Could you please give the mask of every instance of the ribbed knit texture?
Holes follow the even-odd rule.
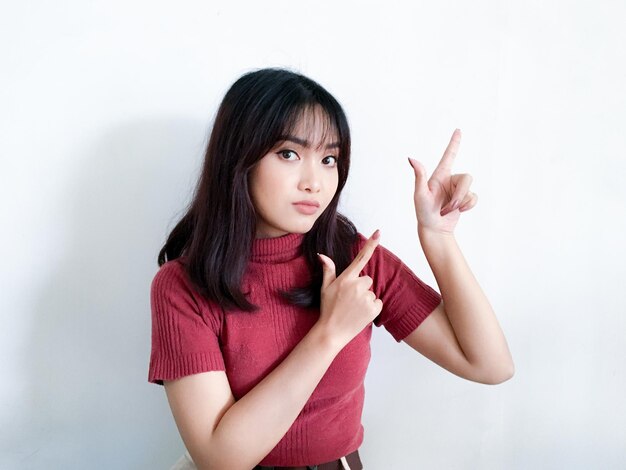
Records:
[[[165,263],[156,274],[151,284],[152,342],[148,378],[149,382],[163,385],[163,379],[170,380],[196,373],[214,370],[226,372],[235,399],[239,400],[284,360],[317,321],[319,310],[296,307],[282,299],[277,291],[306,285],[311,278],[302,249],[303,234],[292,233],[280,237],[254,240],[250,261],[241,287],[251,301],[262,308],[254,313],[231,311],[224,314],[220,308],[194,291],[186,275],[181,258]],[[359,448],[363,440],[361,417],[364,400],[364,380],[370,358],[371,324],[339,352],[293,424],[276,446],[259,464],[270,466],[303,466],[335,460]],[[398,343],[419,326],[441,301],[441,295],[419,279],[397,256],[380,244],[360,275],[369,275],[373,280],[372,290],[383,302],[383,309],[373,322],[378,327],[383,326]],[[354,258],[367,239],[360,232],[352,252]]]

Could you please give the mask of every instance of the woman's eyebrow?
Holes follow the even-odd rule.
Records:
[[[309,149],[311,146],[309,141],[292,135],[288,135],[286,136],[281,136],[281,141],[289,141]],[[326,145],[325,149],[335,148],[339,148],[339,142],[333,142]]]

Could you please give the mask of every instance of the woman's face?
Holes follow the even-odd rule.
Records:
[[[334,197],[338,184],[338,143],[334,134],[317,149],[322,137],[321,114],[313,119],[301,120],[293,134],[283,142],[278,142],[251,170],[249,185],[250,195],[257,213],[257,223],[256,238],[266,238],[283,236],[289,233],[307,233]],[[309,201],[320,204],[318,207],[296,205],[301,201]],[[310,141],[305,140],[308,134]]]

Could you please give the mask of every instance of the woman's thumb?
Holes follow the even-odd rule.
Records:
[[[409,157],[408,159],[410,164],[414,171],[415,177],[415,187],[417,192],[421,192],[425,189],[426,185],[426,171],[423,165],[418,161]]]
[[[323,273],[323,277],[322,288],[326,288],[328,285],[334,281],[336,277],[335,266],[334,262],[328,257],[322,254],[318,253],[317,254],[322,264]]]

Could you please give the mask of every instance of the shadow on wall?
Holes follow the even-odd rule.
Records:
[[[156,258],[167,234],[190,199],[202,161],[210,124],[181,118],[131,122],[110,129],[100,137],[77,151],[71,160],[77,170],[65,194],[64,219],[57,221],[67,235],[66,246],[60,246],[59,262],[50,269],[49,282],[33,292],[31,338],[24,351],[22,367],[29,379],[22,409],[29,410],[11,418],[11,434],[3,437],[2,468],[96,468],[124,468],[143,469],[168,468],[185,452],[162,387],[147,383],[151,328],[149,290],[152,278],[158,268]]]

